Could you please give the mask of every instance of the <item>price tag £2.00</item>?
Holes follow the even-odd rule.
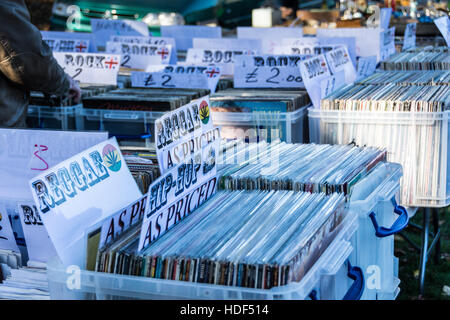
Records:
[[[53,55],[59,64],[73,79],[82,83],[116,85],[117,83],[117,75],[120,67],[121,55],[94,53],[69,53],[55,52]]]
[[[264,55],[260,56],[240,56],[236,57],[236,61],[234,67],[234,88],[304,88],[304,84],[300,72],[299,64],[301,60],[308,58],[308,56],[294,55]]]

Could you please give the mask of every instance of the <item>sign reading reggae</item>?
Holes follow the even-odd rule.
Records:
[[[144,220],[142,225],[139,243],[139,250],[144,249],[176,224],[187,216],[214,194],[216,188],[217,174],[216,165],[220,142],[220,130],[213,127],[209,112],[209,97],[203,97],[164,116],[156,121],[155,129],[156,133],[156,149],[161,172],[161,176],[151,184],[147,197]]]

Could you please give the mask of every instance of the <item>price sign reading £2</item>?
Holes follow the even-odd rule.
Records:
[[[292,55],[264,55],[260,56],[242,56],[236,57],[234,76],[234,88],[304,88],[304,84],[300,72],[299,64],[301,60],[304,60],[308,56]]]
[[[82,83],[96,84],[117,85],[117,75],[120,67],[121,55],[88,53],[69,53],[55,52],[53,55],[60,65],[73,79]]]

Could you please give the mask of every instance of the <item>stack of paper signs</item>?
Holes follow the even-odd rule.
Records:
[[[233,190],[288,190],[308,192],[322,192],[327,194],[338,193],[350,194],[352,186],[366,175],[380,162],[385,161],[386,157],[386,151],[375,148],[360,148],[350,145],[289,144],[283,143],[275,144],[255,143],[247,145],[230,144],[223,149],[221,161],[224,165],[220,167],[219,171],[221,188]]]
[[[99,250],[97,257],[96,271],[141,276],[154,278],[232,286],[266,289],[287,284],[293,281],[299,281],[327,247],[338,231],[345,216],[344,205],[344,195],[336,193],[328,196],[323,193],[309,193],[285,191],[272,192],[264,191],[220,191],[190,215],[176,225],[142,252],[137,252],[138,244],[139,227],[132,228],[118,240]]]

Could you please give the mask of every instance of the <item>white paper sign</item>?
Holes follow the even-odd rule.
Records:
[[[90,20],[93,33],[97,50],[102,50],[106,46],[106,42],[109,41],[110,37],[114,35],[133,36],[149,36],[148,25],[141,21],[121,19],[119,20],[99,19],[95,19],[91,18]]]
[[[320,101],[328,91],[332,90],[334,88],[327,89],[332,83],[333,85],[332,76],[324,54],[305,60],[300,62],[300,69],[303,80],[309,96],[315,108],[320,108]]]
[[[71,39],[54,39],[48,38],[43,40],[46,42],[49,47],[55,52],[88,52],[89,46],[89,40]]]
[[[450,46],[450,20],[448,16],[446,15],[447,16],[443,16],[434,20],[435,25],[436,25],[441,33],[447,44],[447,46]]]
[[[392,13],[392,8],[381,8],[380,13],[380,28],[385,30],[388,29]]]
[[[287,55],[264,55],[260,56],[242,56],[236,57],[234,79],[234,88],[304,88],[303,81],[300,72],[300,61],[310,57],[311,56]]]
[[[170,45],[172,49],[171,48],[170,64],[176,64],[177,60],[177,54],[175,40],[174,38],[163,37],[159,37],[129,36],[111,36],[110,41],[115,42],[126,43],[130,43],[143,44],[160,46],[163,45]]]
[[[417,23],[408,23],[405,28],[403,45],[402,49],[403,51],[408,49],[415,48],[416,44],[416,29]]]
[[[89,44],[87,52],[96,52],[96,48],[94,42],[94,37],[92,33],[80,32],[72,32],[52,31],[41,31],[41,34],[44,41],[47,39],[62,40],[83,40],[87,42]]]
[[[34,201],[50,237],[61,260],[66,265],[75,264],[81,267],[85,266],[86,260],[86,233],[88,229],[103,221],[138,198],[142,196],[125,162],[115,138],[112,138],[86,150],[62,162],[30,180],[29,185],[33,195]]]
[[[145,70],[150,65],[168,64],[170,60],[172,48],[170,45],[154,45],[131,43],[121,43],[108,41],[106,45],[106,52],[113,54],[122,54],[120,67]]]
[[[317,38],[330,37],[354,37],[356,42],[356,56],[368,56],[377,55],[377,62],[380,61],[381,51],[381,35],[382,29],[378,28],[337,28],[333,29],[323,28],[317,28]]]
[[[159,66],[155,66],[156,71],[144,72],[131,72],[131,79],[132,87],[157,88],[190,88],[209,89],[213,93],[215,92],[218,81],[219,81],[221,72],[219,67],[191,66],[182,66],[172,65],[166,68]],[[146,69],[149,70],[154,69],[151,67]]]
[[[59,64],[73,79],[82,83],[94,84],[117,85],[117,76],[120,68],[121,56],[113,54],[81,53],[69,53],[55,52],[53,55]]]
[[[258,53],[257,51],[251,50],[246,51],[236,50],[210,49],[189,49],[187,53],[186,64],[191,65],[216,66],[220,67],[222,74],[227,75],[233,75],[234,71],[234,65],[235,57],[241,55],[253,55]]]
[[[28,182],[31,178],[53,166],[78,153],[105,140],[109,137],[107,132],[87,132],[40,130],[14,129],[0,129],[0,178],[0,197],[14,199],[21,198],[32,200],[32,196],[29,190]]]
[[[356,79],[358,80],[366,77],[371,75],[375,72],[377,64],[377,57],[375,56],[370,56],[366,57],[360,57],[358,60],[357,76]]]
[[[0,249],[7,250],[11,250],[15,252],[20,252],[16,242],[12,228],[6,208],[3,204],[0,204]]]
[[[217,183],[216,157],[218,154],[220,141],[216,140],[207,146],[198,154],[201,159],[200,163],[194,162],[193,158],[185,164],[184,163],[174,167],[151,184],[148,194],[148,201],[146,207],[146,214],[142,226],[139,243],[139,250],[141,250],[157,239],[176,224],[187,216],[210,197],[215,192]]]
[[[350,58],[347,48],[343,47],[325,53],[326,60],[327,58],[328,65],[332,74],[336,74],[342,71],[344,72],[345,84],[349,84],[353,83],[356,79],[356,71]]]
[[[176,42],[176,46],[177,50],[183,50],[185,51],[193,47],[193,38],[222,38],[222,31],[220,27],[197,26],[189,25],[185,25],[183,26],[161,26],[161,36],[164,37],[174,38]]]
[[[119,236],[131,227],[142,221],[144,216],[147,200],[147,195],[144,196],[133,202],[129,205],[107,219],[103,223],[101,229],[101,233],[99,245],[99,248],[101,248],[117,239]]]
[[[393,27],[381,33],[381,40],[380,38],[381,48],[380,58],[381,60],[385,60],[387,59],[391,56],[396,53],[395,44],[395,27]]]
[[[53,258],[57,257],[57,253],[53,244],[44,225],[40,215],[34,203],[30,202],[26,203],[22,203],[18,204],[19,215],[23,232],[24,234],[29,260],[43,262],[45,263]]]

